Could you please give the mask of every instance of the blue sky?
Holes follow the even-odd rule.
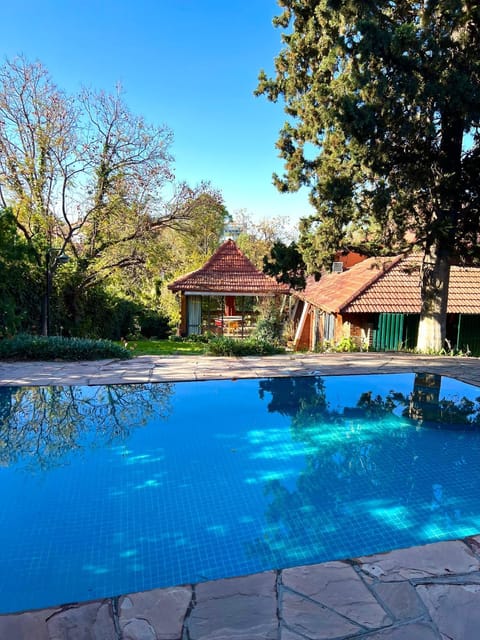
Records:
[[[272,17],[281,11],[274,0],[119,0],[24,0],[6,3],[2,8],[2,58],[23,54],[30,61],[38,59],[47,67],[58,86],[69,92],[77,92],[82,86],[113,91],[120,82],[131,110],[154,124],[166,124],[173,130],[175,140],[173,148],[176,178],[194,185],[205,179],[222,192],[229,212],[244,209],[257,220],[280,215],[295,221],[311,212],[306,189],[297,194],[279,194],[272,184],[271,176],[274,171],[281,173],[282,165],[274,145],[285,117],[281,106],[253,96],[259,69],[272,72],[274,58],[281,48],[280,31],[271,25]]]

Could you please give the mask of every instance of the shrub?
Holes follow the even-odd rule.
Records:
[[[352,337],[343,337],[335,346],[334,350],[338,352],[356,352],[360,350],[358,345]]]
[[[269,299],[265,299],[261,304],[259,308],[259,316],[252,337],[262,342],[267,342],[278,345],[282,337],[283,329],[283,324],[280,317],[279,310],[274,300]]]
[[[146,309],[140,317],[141,328],[142,336],[149,338],[166,339],[170,333],[168,318],[152,310]]]
[[[61,272],[62,276],[56,274],[50,308],[50,332],[72,337],[118,340],[122,338],[135,339],[154,337],[158,339],[166,338],[169,332],[168,319],[160,313],[140,302],[126,297],[100,284],[82,289],[80,275]]]
[[[208,343],[211,338],[212,338],[212,334],[208,333],[204,333],[206,334],[192,334],[182,339],[187,342]]]
[[[6,338],[0,341],[0,359],[29,360],[94,360],[108,358],[126,359],[131,357],[131,353],[127,349],[108,340],[97,340],[78,338],[68,338],[57,336],[48,337],[20,334],[12,338]]]
[[[238,340],[224,336],[216,337],[210,339],[207,345],[206,353],[210,355],[223,356],[237,356],[260,355],[271,355],[284,352],[283,348],[278,347],[267,341],[254,338],[243,340]]]
[[[282,336],[282,324],[278,318],[270,317],[268,318],[262,318],[258,320],[253,334],[256,339],[265,342],[275,343],[278,344]]]

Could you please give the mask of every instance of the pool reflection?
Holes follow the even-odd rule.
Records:
[[[0,388],[0,517],[1,609],[5,612],[94,598],[347,557],[480,532],[480,444],[478,388],[424,374],[395,376],[303,377],[192,383],[82,387]]]
[[[173,392],[172,385],[135,384],[131,385],[110,385],[95,387],[50,386],[40,387],[0,387],[0,466],[18,465],[33,471],[44,471],[52,467],[67,463],[69,457],[80,454],[85,450],[103,446],[127,439],[132,430],[147,424],[153,418],[166,418],[171,410],[170,400]]]
[[[289,458],[304,455],[304,465],[297,473],[294,483],[289,478],[275,477],[264,482],[263,487],[269,503],[265,513],[265,526],[262,534],[249,547],[249,553],[269,556],[278,545],[287,539],[296,560],[311,561],[311,546],[333,552],[335,557],[347,557],[360,548],[365,553],[471,534],[480,530],[480,480],[477,471],[480,460],[479,390],[464,384],[442,396],[442,378],[436,375],[420,373],[413,376],[411,391],[385,390],[381,393],[364,378],[362,391],[352,392],[352,380],[329,378],[266,379],[259,382],[259,396],[268,402],[268,410],[289,416],[291,439],[296,445]],[[259,457],[270,454],[271,445],[266,434],[262,437],[256,434],[255,441],[259,447],[252,455]],[[279,458],[288,459],[282,452]]]

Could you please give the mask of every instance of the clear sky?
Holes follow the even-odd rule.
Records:
[[[175,160],[175,177],[194,185],[205,179],[222,192],[229,212],[244,209],[257,220],[280,215],[295,221],[311,212],[306,189],[297,194],[279,194],[272,184],[272,172],[282,173],[282,165],[274,146],[285,117],[281,106],[253,96],[260,68],[272,73],[274,58],[281,49],[280,31],[272,26],[272,18],[281,11],[274,0],[47,0],[24,0],[2,3],[2,58],[23,54],[30,61],[39,60],[47,67],[58,86],[68,92],[75,92],[84,86],[113,92],[120,82],[130,109],[153,124],[166,124],[173,131],[175,140],[172,150]]]

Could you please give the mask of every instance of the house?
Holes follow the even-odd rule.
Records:
[[[289,294],[289,285],[282,284],[258,270],[236,245],[232,239],[227,239],[201,268],[176,280],[167,287],[172,291],[180,294],[181,317],[178,334],[185,336],[208,332],[243,337],[249,335],[254,328],[258,314],[257,306],[259,299],[285,296]]]
[[[365,259],[349,268],[326,274],[319,281],[309,278],[304,291],[297,294],[295,348],[313,350],[326,341],[337,343],[343,338],[350,338],[360,347],[382,350],[397,350],[401,348],[414,348],[416,344],[421,306],[420,272],[421,258],[415,254],[408,256],[400,256]],[[447,313],[447,340],[452,347],[480,354],[480,333],[478,329],[480,310],[480,268],[451,266]]]

